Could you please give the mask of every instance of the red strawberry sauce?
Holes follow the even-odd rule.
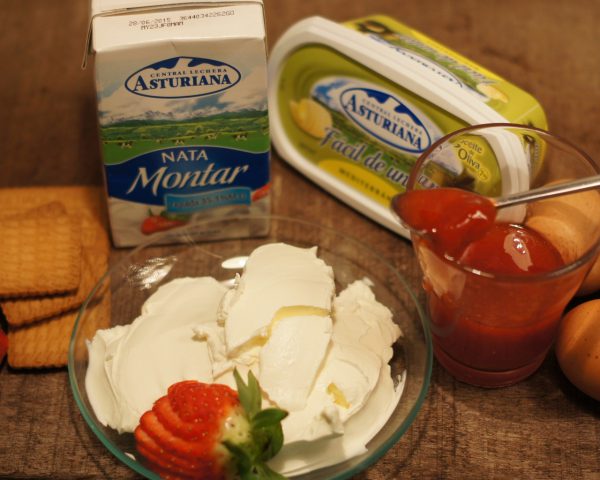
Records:
[[[462,380],[485,386],[498,386],[511,383],[531,373],[539,366],[552,342],[565,300],[572,292],[573,278],[555,280],[539,277],[543,273],[559,269],[564,263],[557,249],[536,232],[524,226],[497,222],[495,205],[486,198],[468,191],[450,188],[439,188],[428,190],[413,190],[394,198],[391,208],[413,232],[412,238],[424,275],[423,283],[427,296],[436,357],[453,375]]]

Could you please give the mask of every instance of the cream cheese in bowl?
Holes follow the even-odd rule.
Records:
[[[430,339],[421,308],[405,282],[387,262],[360,242],[308,222],[275,217],[238,217],[237,222],[268,221],[272,230],[267,237],[195,243],[191,225],[165,235],[181,235],[172,246],[151,243],[134,250],[109,272],[88,300],[111,299],[111,328],[91,333],[87,327],[88,311],[82,310],[71,343],[70,376],[77,404],[93,432],[122,462],[149,478],[159,478],[138,459],[132,433],[140,415],[174,383],[184,379],[223,383],[234,387],[233,368],[243,376],[252,369],[263,390],[263,407],[281,406],[290,413],[283,421],[284,447],[269,465],[284,475],[300,479],[346,479],[373,463],[395,443],[414,420],[427,392],[432,360]],[[227,228],[230,219],[214,219],[198,228]],[[245,315],[253,319],[242,329],[233,328]]]
[[[264,404],[288,410],[289,416],[283,421],[284,447],[273,463],[281,474],[292,475],[341,462],[365,451],[369,440],[387,420],[402,395],[403,379],[398,379],[395,386],[390,371],[391,347],[401,334],[389,309],[377,301],[366,279],[353,282],[335,297],[334,270],[317,256],[317,248],[301,248],[282,243],[271,243],[259,247],[250,254],[242,274],[229,290],[212,277],[178,278],[162,286],[144,303],[140,315],[131,324],[98,331],[89,343],[89,365],[86,377],[86,389],[96,415],[102,423],[121,432],[133,432],[142,414],[176,382],[192,379],[208,383],[222,383],[234,386],[233,370],[252,369],[265,393]],[[313,442],[319,442],[322,455],[302,455],[303,448],[314,449]],[[345,437],[346,428],[355,430],[351,436]]]

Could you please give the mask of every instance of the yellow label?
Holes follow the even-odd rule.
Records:
[[[370,172],[363,167],[356,165],[349,164],[348,162],[332,159],[320,161],[319,165],[321,168],[345,183],[350,185],[363,194],[381,204],[389,207],[391,199],[399,192],[378,176]]]

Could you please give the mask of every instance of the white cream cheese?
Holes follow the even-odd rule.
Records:
[[[332,335],[332,320],[330,316],[306,315],[286,317],[276,322],[273,326],[270,336],[260,352],[258,380],[263,390],[269,395],[269,399],[283,409],[290,411],[297,411],[302,410],[306,407],[307,399],[312,389],[317,373],[321,367]]]
[[[258,248],[249,258],[244,271],[231,291],[212,278],[178,279],[161,286],[143,305],[142,314],[129,325],[99,331],[89,344],[90,361],[86,378],[86,390],[99,421],[121,432],[133,431],[141,414],[175,382],[186,379],[223,383],[235,387],[232,371],[236,367],[244,377],[250,368],[257,377],[265,394],[264,405],[287,409],[290,415],[283,421],[284,447],[271,464],[284,475],[295,475],[340,462],[364,452],[367,443],[384,425],[400,399],[404,381],[394,388],[388,363],[392,356],[391,346],[401,334],[389,309],[377,301],[366,279],[354,282],[334,298],[333,272],[316,254],[316,248],[304,249],[282,244],[271,244]]]
[[[332,269],[316,256],[316,247],[306,249],[278,243],[261,246],[255,249],[249,257],[243,273],[234,289],[227,292],[219,317],[225,326],[225,337],[228,351],[232,352],[253,340],[266,335],[268,327],[280,308],[293,306],[314,307],[330,310],[335,290]]]
[[[384,363],[388,363],[393,354],[392,346],[401,333],[399,326],[393,322],[393,315],[389,309],[377,301],[373,292],[369,286],[369,280],[365,280],[352,283],[335,298],[333,307],[336,320],[333,333],[336,342],[354,345],[357,341],[379,355]]]
[[[176,279],[159,288],[144,304],[141,315],[130,324],[98,331],[88,346],[89,352],[89,365],[86,377],[86,388],[90,402],[100,422],[121,432],[131,432],[138,425],[140,415],[152,407],[153,402],[165,394],[170,385],[184,379],[195,379],[206,382],[213,382],[206,342],[194,340],[193,326],[207,322],[215,322],[218,305],[226,289],[211,277]]]

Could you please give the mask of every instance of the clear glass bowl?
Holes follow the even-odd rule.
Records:
[[[334,269],[337,292],[355,280],[367,277],[372,281],[376,298],[393,312],[395,322],[401,327],[403,334],[395,346],[391,372],[396,376],[406,370],[406,382],[401,400],[388,421],[367,446],[368,451],[362,455],[333,466],[294,477],[296,479],[346,479],[370,466],[398,441],[414,420],[423,403],[428,389],[432,366],[432,350],[431,339],[424,313],[410,287],[397,271],[369,245],[327,228],[308,222],[276,216],[262,217],[255,216],[208,220],[191,224],[154,237],[150,242],[128,252],[97,284],[82,307],[74,327],[70,344],[68,366],[70,382],[76,402],[86,422],[94,433],[113,455],[136,472],[150,479],[160,478],[135,459],[134,437],[130,434],[121,434],[100,424],[91,407],[85,387],[85,376],[88,364],[87,342],[94,334],[95,320],[88,307],[102,301],[111,303],[109,326],[128,324],[139,314],[142,304],[161,285],[178,277],[210,275],[223,282],[232,282],[235,274],[241,272],[244,258],[260,245],[275,242],[283,242],[303,247],[318,246],[318,255]],[[252,238],[235,238],[241,231],[245,235],[259,235]],[[230,239],[209,240],[216,235],[225,236]]]

